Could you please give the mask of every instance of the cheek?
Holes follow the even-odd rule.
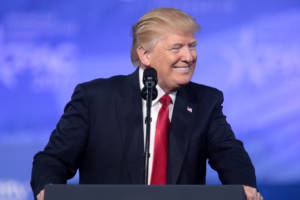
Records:
[[[165,61],[164,56],[163,58],[163,54],[157,53],[158,54],[153,54],[150,58],[150,64],[153,65],[154,68],[159,68]]]
[[[181,57],[178,55],[173,55],[168,57],[169,63],[170,67],[171,66],[175,65],[180,64],[181,60]]]
[[[167,56],[163,56],[163,55],[159,57],[158,56],[157,60],[153,61],[153,62],[156,66],[157,70],[161,71],[162,72],[166,72],[164,73],[170,72],[171,68],[172,70],[172,65],[173,65],[177,62],[173,60],[175,59],[173,59]]]

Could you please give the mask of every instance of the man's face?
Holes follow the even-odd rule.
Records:
[[[157,43],[153,49],[149,53],[149,62],[151,67],[155,68],[158,74],[158,84],[165,92],[169,92],[173,91],[177,89],[181,86],[187,84],[191,80],[195,67],[197,58],[196,49],[196,39],[192,33],[166,33]]]

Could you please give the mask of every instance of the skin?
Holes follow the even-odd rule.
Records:
[[[45,189],[41,190],[39,194],[37,196],[37,200],[44,200],[44,195]]]
[[[244,185],[243,186],[245,192],[246,198],[248,200],[263,200],[263,198],[259,192],[258,192],[256,188]]]
[[[141,66],[139,67],[146,68],[148,65],[156,69],[158,76],[158,84],[167,94],[177,89],[186,84],[191,80],[196,64],[197,57],[196,48],[196,40],[193,33],[164,33],[161,38],[151,50],[146,50],[141,46],[137,48],[137,52],[141,62]]]
[[[158,76],[158,83],[161,88],[167,93],[174,91],[186,84],[191,80],[196,64],[197,59],[196,46],[196,40],[193,33],[172,32],[174,33],[163,33],[160,39],[156,44],[151,50],[145,50],[141,45],[137,49],[137,53],[140,59],[141,63],[141,67],[145,69],[148,65],[156,69]],[[244,185],[243,186],[247,200],[261,200],[263,199],[259,192],[257,192],[256,188]],[[37,196],[37,200],[44,200],[44,188]]]

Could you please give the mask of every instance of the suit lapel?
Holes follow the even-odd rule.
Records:
[[[176,184],[178,179],[185,155],[188,148],[188,145],[191,132],[190,130],[192,125],[193,117],[192,111],[195,106],[189,98],[187,86],[178,90],[175,102],[171,123],[169,138],[168,160],[167,169],[167,184]]]
[[[118,100],[116,107],[120,125],[120,132],[122,139],[123,143],[124,155],[124,164],[127,165],[128,171],[129,176],[132,184],[142,184],[144,181],[144,156],[143,127],[142,102],[140,94],[139,82],[138,73],[138,68],[134,73],[128,76],[126,80],[122,86]]]

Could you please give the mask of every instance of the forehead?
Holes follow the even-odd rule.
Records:
[[[187,44],[191,43],[196,42],[196,38],[195,38],[193,33],[189,32],[168,32],[164,33],[163,33],[160,41],[162,44],[169,45],[180,43],[181,44]]]

